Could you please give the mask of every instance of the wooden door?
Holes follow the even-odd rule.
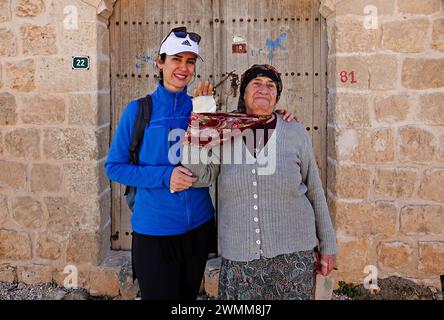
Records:
[[[201,52],[205,61],[197,65],[196,79],[189,85],[190,93],[199,80],[209,79],[214,84],[226,79],[216,92],[220,97],[219,111],[231,111],[236,109],[239,91],[239,80],[242,72],[255,63],[266,63],[274,65],[282,74],[284,89],[278,108],[283,108],[295,113],[300,117],[310,133],[322,179],[325,189],[326,184],[326,55],[325,22],[319,14],[319,0],[186,0],[182,1],[172,0],[157,1],[139,0],[118,0],[110,20],[111,54],[111,75],[112,87],[111,134],[113,135],[123,110],[129,102],[154,90],[158,80],[158,71],[154,65],[159,43],[172,27],[184,25],[189,29],[202,35]],[[130,214],[123,196],[125,187],[112,183],[112,249],[130,249],[131,244]],[[233,71],[232,75],[226,78]]]

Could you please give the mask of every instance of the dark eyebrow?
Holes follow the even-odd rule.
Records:
[[[274,81],[270,79],[271,80],[268,80],[264,83],[268,85],[269,84],[275,84],[275,83]],[[262,84],[262,81],[256,78],[251,81],[256,82],[261,82]]]
[[[270,79],[266,81],[267,86],[268,85],[271,84],[275,85],[275,82],[272,80]]]
[[[179,54],[174,54],[176,55],[172,55],[179,58],[183,58],[183,56]],[[187,61],[193,60],[191,61],[197,61],[197,58],[188,58]]]

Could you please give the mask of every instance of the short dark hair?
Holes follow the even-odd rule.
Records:
[[[160,55],[160,61],[163,63],[165,63],[167,55],[168,54],[164,53]],[[163,72],[161,69],[159,72],[159,77],[160,81],[163,81]]]

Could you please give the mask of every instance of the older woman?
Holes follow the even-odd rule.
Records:
[[[202,187],[211,185],[218,174],[219,216],[219,235],[222,258],[219,287],[221,299],[313,299],[314,293],[316,272],[327,275],[331,272],[334,266],[334,256],[338,251],[334,231],[326,202],[310,140],[304,126],[294,121],[286,122],[272,112],[282,92],[282,82],[279,74],[273,67],[266,65],[254,65],[243,75],[241,84],[238,111],[249,114],[268,117],[269,121],[254,128],[251,132],[254,138],[249,140],[248,135],[237,136],[231,144],[225,143],[221,153],[213,152],[220,160],[204,165],[182,164],[190,169],[198,179],[192,187]],[[228,149],[230,156],[240,149],[245,161],[241,164],[234,164],[225,154]],[[274,165],[263,168],[265,156],[274,158]],[[196,146],[188,146],[185,150],[191,153]]]

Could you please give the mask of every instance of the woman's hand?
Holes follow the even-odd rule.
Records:
[[[275,110],[275,112],[280,115],[281,115],[284,121],[291,122],[292,120],[296,120],[297,122],[301,123],[300,119],[295,115],[294,115],[288,111],[284,109],[279,109]]]
[[[184,167],[179,166],[179,167],[174,168],[170,181],[170,190],[173,192],[178,192],[183,191],[189,189],[192,185],[193,183],[197,181],[197,177],[192,177],[192,172],[188,169]]]
[[[209,83],[208,79],[205,83],[206,84],[201,84],[203,83],[199,81],[198,85],[197,86],[193,92],[193,97],[204,96],[212,96],[213,94],[213,85]]]
[[[316,253],[317,259],[316,270],[317,274],[320,274],[324,276],[328,276],[334,268],[335,262],[335,256],[333,255],[324,255]]]

